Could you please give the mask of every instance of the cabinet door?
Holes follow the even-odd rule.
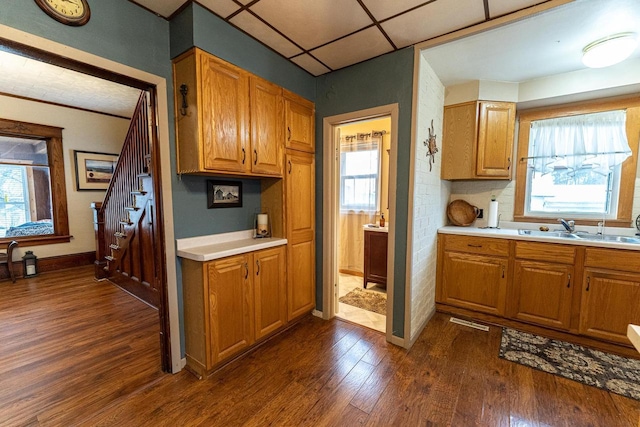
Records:
[[[233,256],[209,263],[208,268],[209,293],[208,297],[209,305],[209,324],[212,340],[210,349],[212,364],[215,364],[236,354],[252,344],[253,340],[252,315],[253,311],[251,286],[252,280],[251,276],[252,270],[251,255],[246,255]]]
[[[475,149],[477,134],[477,116],[478,112],[476,101],[467,103],[449,106],[444,107],[442,151],[442,159],[441,178],[446,180],[453,179],[472,179],[475,175]]]
[[[503,315],[506,295],[506,286],[508,279],[508,263],[507,259],[453,252],[444,252],[442,284],[442,295],[443,303],[496,315]]]
[[[286,323],[287,310],[286,305],[285,246],[261,251],[254,253],[254,292],[255,314],[255,338],[258,339],[269,334],[282,326]]]
[[[573,278],[573,266],[550,263],[521,260],[516,260],[514,274],[512,304],[510,317],[539,325],[568,330],[570,325]]]
[[[502,102],[479,102],[479,119],[477,152],[476,175],[482,177],[496,177],[509,178],[511,174],[511,164],[514,135],[515,117],[515,104]]]
[[[205,170],[243,172],[248,170],[250,155],[247,150],[249,127],[249,81],[248,74],[242,70],[203,54],[201,72],[201,99],[202,122],[203,166]]]
[[[288,152],[287,156],[285,177],[286,195],[286,224],[288,244],[287,262],[288,286],[288,318],[292,319],[311,310],[315,305],[315,244],[314,240],[315,228],[315,176],[314,159],[312,154]]]
[[[364,235],[364,287],[366,288],[368,282],[377,283],[385,287],[387,282],[387,252],[388,234],[384,232],[371,231],[365,230]]]
[[[285,93],[286,142],[286,147],[298,150],[312,153],[315,151],[314,136],[314,107],[312,103],[286,91]]]
[[[640,324],[640,275],[636,274],[586,268],[584,275],[582,294],[580,318],[580,333],[597,338],[630,345],[629,341],[626,335],[628,324]]]
[[[288,279],[288,319],[293,319],[310,311],[315,307],[315,245],[313,240],[289,244],[287,257],[288,261],[287,275]]]
[[[282,176],[282,153],[283,147],[282,126],[283,120],[282,89],[278,86],[256,77],[251,77],[250,101],[251,105],[251,171],[255,173]]]

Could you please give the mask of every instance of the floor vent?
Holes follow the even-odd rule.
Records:
[[[469,327],[481,330],[486,332],[490,331],[488,326],[469,321],[453,317],[450,317],[450,322]]]

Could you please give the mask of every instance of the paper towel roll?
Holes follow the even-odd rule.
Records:
[[[488,214],[488,221],[487,226],[490,228],[497,228],[498,226],[498,201],[493,200],[495,201],[490,201],[489,209]]]

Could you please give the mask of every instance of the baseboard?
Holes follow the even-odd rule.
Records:
[[[324,316],[322,311],[319,311],[314,309],[312,312],[312,315],[319,318],[324,319],[323,315]]]
[[[344,274],[355,276],[364,277],[364,273],[360,271],[345,269],[339,269],[339,273]]]
[[[94,250],[93,252],[89,252],[56,256],[54,257],[38,258],[37,263],[38,273],[42,273],[66,269],[81,266],[94,264],[96,257]],[[14,260],[13,264],[13,268],[16,278],[20,278],[24,277],[24,270],[22,260]],[[7,279],[11,279],[7,268],[0,268],[0,280]]]

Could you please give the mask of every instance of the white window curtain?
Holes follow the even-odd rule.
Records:
[[[627,140],[625,127],[626,115],[625,109],[605,112],[533,121],[531,125],[531,133],[529,165],[537,172],[548,173],[558,168],[576,170],[587,168],[609,173],[612,168],[620,164],[632,154]]]

